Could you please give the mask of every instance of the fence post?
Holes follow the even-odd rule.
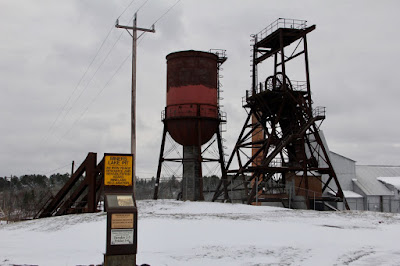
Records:
[[[258,176],[256,176],[256,206],[258,206]]]
[[[231,202],[233,205],[233,177],[231,177]]]
[[[314,192],[314,211],[315,209],[315,190]]]

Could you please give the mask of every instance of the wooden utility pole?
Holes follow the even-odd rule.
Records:
[[[133,26],[124,26],[120,25],[117,19],[115,27],[118,28],[126,29],[129,34],[131,35],[132,39],[132,85],[131,108],[131,154],[133,154],[133,188],[135,192],[136,186],[136,65],[137,43],[137,31],[150,32],[155,33],[154,24],[151,29],[141,28],[137,27],[137,12],[135,14],[133,22]],[[132,34],[131,34],[129,30],[132,30]]]

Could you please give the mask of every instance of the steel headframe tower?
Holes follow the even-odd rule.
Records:
[[[320,125],[325,118],[325,108],[320,107],[313,109],[311,95],[309,75],[309,67],[306,35],[315,29],[315,25],[307,27],[305,20],[278,19],[258,34],[252,35],[252,89],[247,91],[243,105],[248,115],[226,167],[227,177],[221,180],[212,200],[240,201],[250,204],[258,204],[262,202],[280,202],[285,206],[291,208],[311,208],[325,209],[329,202],[343,202],[348,210],[349,208],[329,157],[328,151],[319,130]],[[295,59],[299,59],[302,54],[304,58],[305,81],[301,82],[290,80],[287,75],[287,65]],[[258,83],[258,65],[268,59],[272,59],[273,73],[262,82]],[[232,164],[236,157],[237,165]],[[287,50],[291,51],[290,55]]]

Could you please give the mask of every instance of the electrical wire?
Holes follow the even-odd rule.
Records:
[[[81,91],[77,98],[74,101],[71,106],[62,118],[63,121],[76,104],[81,97],[83,93],[88,87],[91,82],[105,62],[122,36],[122,31],[118,38],[114,43],[103,60],[97,68],[87,84]],[[92,100],[86,108],[81,114],[73,123],[71,126],[62,137],[60,137],[57,143],[68,134],[74,127],[82,118],[94,102],[102,92],[108,85],[123,65],[131,55],[125,58],[118,68],[117,70],[98,93]],[[82,77],[75,90],[74,89],[74,94],[81,83],[85,75],[87,74],[88,70],[92,65],[104,44],[108,38],[114,26],[113,26],[107,35],[98,51],[96,55]],[[153,24],[154,25],[169,13],[181,0],[179,0],[165,11]],[[135,1],[133,0],[124,10],[119,17],[121,17],[132,4]],[[139,8],[138,11],[150,0],[146,0]],[[66,106],[72,98],[72,94],[65,105]],[[176,149],[176,144],[173,145],[173,149]],[[130,19],[133,20],[134,16]],[[56,123],[54,122],[53,128]],[[177,151],[177,152],[179,156],[179,151]],[[58,115],[60,116],[62,112]]]
[[[87,89],[89,85],[92,81],[100,69],[104,64],[113,50],[117,43],[118,43],[122,36],[123,32],[122,31],[118,38],[114,43],[110,49],[105,57],[97,68],[94,73],[89,80],[89,81],[86,85],[81,91],[77,98],[74,101],[71,106],[69,110],[64,114],[63,119],[67,118],[66,117],[70,112],[76,104],[83,94]],[[126,60],[127,59],[124,59],[124,63]],[[108,83],[110,80],[107,82]]]
[[[125,13],[128,8],[132,5],[135,0],[132,0],[130,3],[118,17],[118,19]]]
[[[153,23],[153,25],[157,23],[159,21],[168,13],[180,2],[182,1],[180,0],[179,0],[173,5],[164,13]]]
[[[143,7],[145,5],[146,5],[149,0],[147,0],[137,9],[136,13],[140,11]]]
[[[53,173],[58,170],[65,168],[68,166],[72,165],[71,164],[67,164],[63,166],[61,166],[53,170],[47,172],[42,175],[46,175],[52,173]]]
[[[66,117],[75,105],[89,85],[98,71],[104,63],[110,54],[113,49],[120,39],[122,35],[122,32],[111,48],[104,59],[98,67],[95,72],[92,76],[87,84],[72,104],[70,108],[64,113],[65,110],[72,98],[72,97],[78,89],[88,72],[91,67],[95,61],[104,45],[108,39],[112,31],[116,27],[113,24],[106,36],[103,40],[95,55],[86,69],[84,73],[77,84],[75,88],[68,98],[66,102],[48,130],[48,132],[45,136],[40,143],[40,145],[44,144],[52,134],[59,127],[56,127],[57,122],[60,118],[63,113],[64,114],[61,121],[64,121]],[[134,2],[136,0],[132,0],[129,5],[125,8],[118,18],[120,18]],[[150,0],[146,0],[139,8],[139,10]],[[134,18],[132,16],[131,20]]]
[[[86,90],[100,69],[108,58],[111,53],[114,49],[114,48],[121,38],[123,33],[124,32],[121,32],[117,39],[109,50],[107,54],[94,73],[91,77],[89,81],[81,92],[75,100],[68,111],[65,114],[63,118],[64,119],[72,109],[74,106],[78,101],[82,95],[85,90],[86,92]],[[125,58],[117,70],[107,82],[106,84],[100,91],[94,99],[95,100],[92,100],[87,107],[79,117],[74,121],[72,125],[66,133],[60,138],[58,142],[62,139],[61,138],[65,137],[83,116],[87,111],[89,108],[109,83],[113,78],[122,66],[131,55],[131,53],[129,56]],[[146,0],[146,1],[139,9],[144,6],[144,4],[148,2],[150,0]],[[135,15],[133,15],[130,20],[133,20],[134,16]],[[125,11],[120,15],[121,16]]]
[[[153,26],[165,16],[180,2],[182,1],[180,0],[178,0],[178,1],[165,11],[152,25]],[[140,39],[139,43],[138,41],[138,47],[139,45],[143,40],[145,36],[144,37],[143,35],[148,32],[143,32],[143,33],[139,35],[138,40]],[[140,38],[143,36],[143,38],[141,40]]]
[[[97,94],[91,101],[86,108],[81,114],[78,119],[77,118],[68,130],[59,140],[59,141],[67,135],[72,129],[82,118],[88,110],[90,107],[97,99],[104,90],[119,71],[129,58],[131,58],[131,54],[132,56],[131,52],[122,62],[120,65],[110,78],[102,88]]]
[[[75,93],[81,84],[84,78],[93,64],[98,55],[99,55],[100,51],[109,37],[114,27],[114,25],[113,25],[108,32],[106,36],[103,40],[101,45],[97,51],[95,55],[86,69],[84,73],[75,87],[73,91],[70,95],[58,114],[56,118],[53,122],[48,130],[48,132],[42,140],[40,144],[41,145],[45,143],[49,137],[55,130],[55,126],[61,115],[65,110],[72,97]]]

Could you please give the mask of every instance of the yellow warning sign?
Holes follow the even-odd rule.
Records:
[[[133,168],[132,160],[132,156],[126,155],[106,155],[104,158],[104,181],[106,186],[132,186]]]
[[[114,229],[124,229],[133,228],[134,226],[134,214],[129,213],[113,213],[111,217],[111,228]]]

